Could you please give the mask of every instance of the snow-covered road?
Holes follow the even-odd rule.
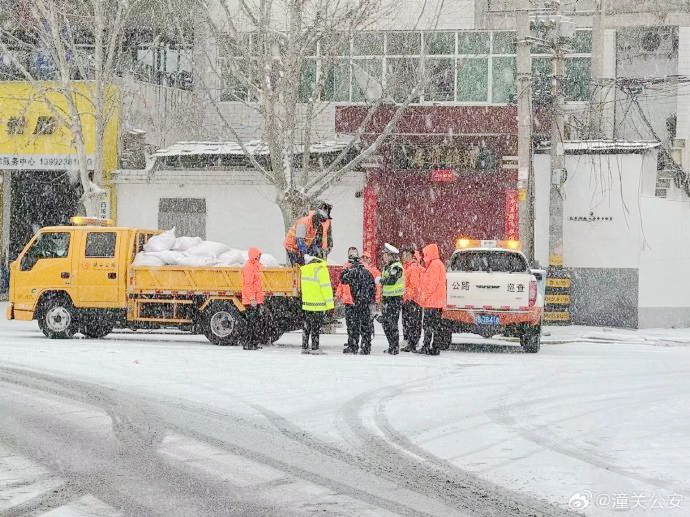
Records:
[[[386,347],[379,333],[371,356],[342,356],[343,336],[324,336],[326,356],[304,356],[295,348],[299,335],[284,336],[278,346],[253,352],[210,345],[201,337],[166,334],[116,333],[102,340],[45,340],[35,324],[0,321],[0,327],[0,515],[158,515],[165,516],[240,515],[563,515],[578,507],[586,515],[689,515],[690,487],[690,331],[630,332],[575,328],[554,328],[539,354],[524,354],[507,345],[484,349],[464,346],[436,357],[403,354],[393,358],[380,353]]]

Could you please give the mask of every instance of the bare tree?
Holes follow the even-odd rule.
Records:
[[[218,0],[199,7],[196,46],[201,43],[200,33],[214,42],[208,46],[218,52],[197,52],[195,86],[227,130],[239,144],[255,168],[275,187],[277,203],[281,210],[286,229],[319,196],[348,172],[358,168],[364,161],[372,157],[391,134],[409,104],[419,97],[421,89],[431,76],[424,72],[424,56],[416,65],[376,74],[366,69],[364,62],[351,61],[350,46],[360,44],[364,33],[378,28],[386,20],[392,19],[404,3],[398,0]],[[360,92],[368,111],[358,130],[338,146],[336,152],[319,159],[312,151],[318,132],[314,122],[333,100],[339,66],[346,66]],[[237,125],[222,107],[225,100],[241,102],[260,114],[263,145],[268,159],[257,155],[254,146],[247,146]],[[367,141],[364,134],[377,114],[388,116],[394,110],[380,135]]]
[[[106,129],[118,107],[118,93],[114,85],[125,25],[138,0],[35,0],[17,4],[5,14],[5,22],[0,30],[0,49],[10,58],[22,77],[32,84],[37,99],[47,105],[57,124],[69,128],[73,146],[78,158],[79,176],[83,191],[82,201],[87,215],[96,215],[103,191],[100,185],[103,179]],[[92,177],[88,168],[86,143],[90,137],[95,143]],[[39,56],[45,65],[38,69],[25,59],[27,55]],[[93,134],[87,135],[88,128],[93,128]]]

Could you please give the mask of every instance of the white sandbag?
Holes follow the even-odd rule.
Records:
[[[175,239],[175,242],[171,249],[174,251],[186,251],[196,246],[200,245],[204,241],[199,237],[191,237],[183,236]]]
[[[233,266],[236,265],[243,265],[243,259],[241,253],[237,249],[232,249],[221,254],[217,257],[219,262],[223,265]]]
[[[196,267],[201,267],[214,266],[218,264],[218,261],[215,257],[201,256],[184,255],[177,261],[177,265],[183,266]]]
[[[224,253],[231,250],[230,246],[221,243],[210,241],[203,241],[202,243],[185,251],[185,254],[189,256],[206,257],[213,257],[215,258]]]
[[[276,258],[269,254],[262,254],[260,259],[260,263],[265,267],[280,267],[280,264]]]
[[[169,250],[171,249],[175,242],[175,228],[172,229],[151,237],[143,246],[143,250],[146,252],[157,252]]]
[[[161,266],[165,265],[165,261],[154,253],[140,252],[137,253],[133,262],[132,261],[132,266]]]
[[[167,265],[179,265],[180,260],[184,259],[185,255],[182,251],[165,250],[167,251],[154,252],[150,252],[149,255],[154,256],[159,258]]]

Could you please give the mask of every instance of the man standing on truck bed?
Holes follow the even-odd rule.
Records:
[[[334,309],[333,291],[328,269],[325,260],[307,254],[304,256],[306,264],[300,267],[301,278],[300,278],[302,301],[302,306],[304,317],[303,330],[302,353],[318,355],[324,354],[319,347],[319,335],[326,311]],[[311,353],[308,347],[311,339]]]
[[[377,282],[382,285],[382,314],[381,318],[383,327],[389,346],[384,352],[394,355],[399,354],[399,329],[398,325],[402,303],[402,299],[404,292],[404,276],[403,267],[399,259],[399,250],[390,244],[386,243],[384,247],[384,259],[386,263],[382,273]]]
[[[246,337],[247,342],[243,344],[243,350],[255,350],[259,348],[259,325],[261,325],[261,307],[265,300],[265,294],[262,285],[261,272],[262,266],[260,262],[261,252],[257,247],[251,247],[248,251],[248,259],[242,269],[242,303],[246,308],[245,316],[247,328]]]
[[[425,268],[421,278],[421,305],[424,312],[423,319],[424,339],[422,348],[417,353],[432,355],[440,355],[440,350],[435,342],[436,336],[440,329],[441,321],[441,309],[446,307],[447,288],[446,283],[446,269],[440,258],[438,244],[432,243],[423,248],[423,257]]]
[[[330,213],[331,205],[322,201],[318,201],[314,210],[310,210],[307,215],[297,219],[287,233],[284,242],[285,247],[290,265],[304,265],[304,258],[306,254],[323,258],[325,259],[333,246]]]

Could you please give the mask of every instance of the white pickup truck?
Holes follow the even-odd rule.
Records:
[[[530,269],[527,258],[519,249],[518,241],[475,241],[467,239],[459,239],[455,251],[449,261],[447,271],[447,306],[442,312],[443,323],[442,348],[450,345],[452,332],[473,333],[487,338],[500,334],[510,337],[518,337],[525,352],[536,353],[540,350],[541,327],[544,310],[544,290],[546,271],[537,269]]]

